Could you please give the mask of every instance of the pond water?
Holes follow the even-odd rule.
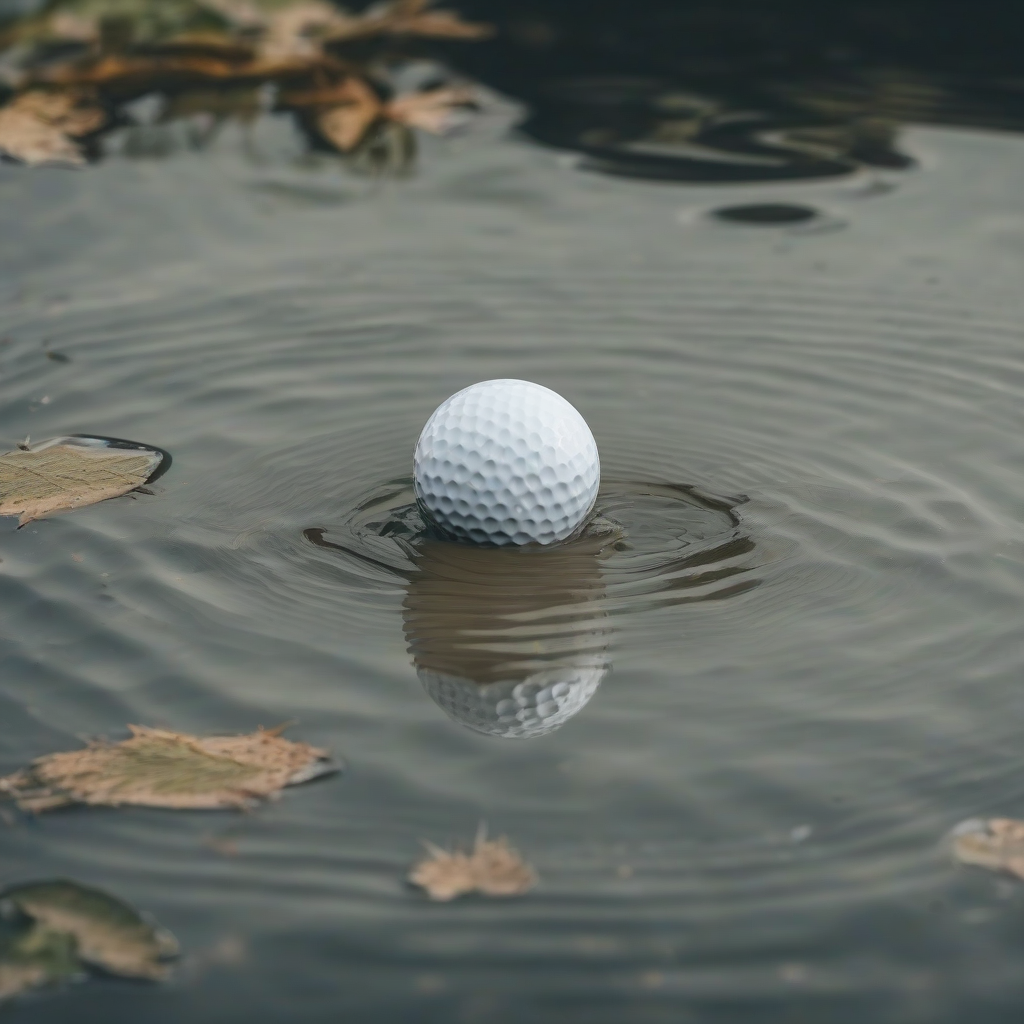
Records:
[[[147,810],[71,812],[0,826],[0,882],[67,876],[117,893],[171,928],[188,954],[174,982],[152,988],[102,980],[4,1005],[7,1020],[495,1022],[942,1022],[1015,1020],[1023,993],[1024,886],[954,867],[939,840],[964,817],[1024,814],[1020,734],[1024,552],[1021,410],[1024,397],[1024,135],[984,127],[901,124],[901,167],[856,166],[791,181],[665,182],[612,173],[509,129],[524,113],[497,94],[465,135],[423,143],[414,177],[359,178],[328,158],[308,158],[289,120],[269,114],[195,152],[174,127],[127,129],[108,139],[108,159],[80,171],[0,166],[0,431],[7,443],[87,431],[167,448],[175,463],[152,491],[0,533],[0,772],[135,722],[202,734],[296,721],[289,734],[336,752],[348,768],[250,815],[175,814]],[[431,410],[456,389],[494,376],[532,379],[564,394],[586,417],[600,446],[605,483],[587,535],[558,551],[524,554],[456,548],[426,537],[411,500],[412,447]],[[424,841],[469,841],[480,823],[509,837],[538,870],[542,883],[526,898],[431,905],[403,882]]]

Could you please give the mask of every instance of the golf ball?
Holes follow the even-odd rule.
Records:
[[[441,530],[457,539],[496,545],[550,544],[566,539],[578,529],[594,505],[600,481],[600,461],[595,439],[582,415],[560,395],[540,385],[521,380],[501,379],[476,383],[445,400],[429,418],[419,438],[415,454],[415,492],[420,505]]]

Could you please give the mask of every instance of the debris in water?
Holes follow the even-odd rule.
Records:
[[[86,94],[74,91],[55,92],[33,89],[22,93],[0,110],[0,154],[30,165],[60,163],[78,166],[86,162],[78,140],[101,129],[107,121],[106,113]]]
[[[128,493],[147,483],[169,464],[169,456],[160,450],[129,442],[105,438],[70,436],[56,438],[34,444],[21,443],[17,450],[0,455],[0,516],[19,516],[19,526],[62,511],[73,510]]]
[[[311,119],[318,134],[342,153],[352,152],[366,139],[371,128],[379,122],[388,121],[440,135],[445,134],[460,124],[466,114],[477,106],[476,96],[472,89],[465,87],[440,87],[401,95],[385,103],[364,79],[349,75],[338,84],[327,88],[283,93],[278,102],[282,108],[295,110]]]
[[[123,977],[151,981],[162,980],[169,974],[169,961],[178,955],[178,943],[170,933],[146,920],[134,908],[104,892],[65,879],[17,885],[0,892],[0,1001],[34,988],[58,984],[81,976],[88,968]]]
[[[173,809],[242,809],[276,797],[284,787],[306,782],[338,770],[328,752],[305,743],[288,741],[279,735],[284,726],[247,735],[200,738],[165,730],[129,725],[132,737],[119,743],[94,742],[82,750],[47,755],[35,761],[30,768],[0,779],[0,794],[13,799],[21,810],[36,813],[75,804],[106,806],[133,805]]]
[[[398,96],[385,106],[385,115],[394,121],[439,135],[446,134],[461,123],[465,114],[476,106],[476,96],[472,89],[464,87],[440,87],[417,92],[413,92]]]
[[[411,883],[425,889],[430,898],[437,901],[447,901],[475,891],[488,896],[506,897],[523,895],[535,886],[538,880],[536,872],[503,837],[493,840],[487,840],[485,831],[482,827],[476,837],[472,854],[459,851],[449,852],[429,842],[424,844],[430,855],[415,865],[408,877]]]
[[[131,104],[142,96],[162,95],[161,123],[201,111],[218,123],[230,116],[246,123],[260,110],[258,103],[228,103],[225,95],[256,97],[264,85],[283,94],[277,108],[294,111],[300,124],[317,142],[326,141],[345,154],[381,142],[376,137],[399,124],[446,132],[472,103],[463,88],[446,86],[395,99],[390,81],[395,70],[422,56],[420,40],[480,40],[493,34],[492,26],[465,22],[454,11],[430,9],[430,0],[392,0],[354,16],[323,0],[108,0],[50,0],[43,13],[13,20],[0,31],[0,52],[6,51],[7,80],[16,88],[12,99],[0,109],[0,152],[32,164],[54,161],[81,165],[85,158],[76,140],[104,129],[132,122]]]
[[[995,871],[1007,872],[1024,879],[1024,821],[1002,818],[987,819],[970,819],[957,826],[952,832],[953,852],[957,860],[963,864],[983,867]]]
[[[808,206],[786,203],[760,203],[717,208],[713,213],[716,218],[730,222],[759,226],[772,226],[805,223],[819,216],[818,211]]]
[[[473,41],[488,38],[494,35],[493,26],[482,23],[470,23],[462,21],[456,12],[443,9],[429,10],[432,0],[394,0],[390,3],[374,8],[360,16],[347,19],[347,24],[339,27],[328,36],[328,41],[336,43],[365,38],[377,35],[408,35],[442,39],[465,40]]]

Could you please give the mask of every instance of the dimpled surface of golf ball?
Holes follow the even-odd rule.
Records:
[[[448,398],[431,416],[420,435],[415,454],[415,494],[422,508],[443,531],[457,539],[493,545],[551,544],[568,538],[579,528],[595,503],[600,480],[600,462],[596,443],[586,421],[568,401],[543,386],[520,380],[490,380],[473,385]]]

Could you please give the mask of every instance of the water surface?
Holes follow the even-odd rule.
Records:
[[[343,756],[347,774],[298,790],[251,817],[103,811],[58,814],[0,830],[2,882],[64,876],[107,888],[156,914],[191,954],[175,983],[152,988],[102,982],[5,1006],[10,1021],[556,1021],[560,1022],[1013,1020],[1021,992],[1021,888],[953,868],[937,840],[963,817],[1024,813],[1019,732],[1024,545],[1022,456],[1024,219],[1018,207],[1024,138],[1011,132],[908,123],[897,139],[913,166],[727,185],[653,182],[581,168],[577,154],[508,132],[517,109],[499,99],[468,135],[425,145],[413,179],[373,181],[307,156],[287,120],[263,117],[247,147],[230,127],[203,153],[168,144],[158,161],[116,136],[107,161],[80,172],[0,166],[0,431],[8,441],[87,432],[165,447],[175,462],[153,491],[0,534],[0,770],[135,721],[193,732],[239,731],[295,718],[294,735]],[[533,379],[566,395],[590,422],[606,474],[593,534],[541,570],[520,560],[500,570],[425,537],[408,498],[413,444],[432,408],[458,388],[493,376]],[[539,869],[542,885],[525,899],[432,906],[402,883],[421,841],[470,840],[480,820],[511,838]],[[534,738],[504,739],[467,727],[422,684],[423,669],[495,682],[550,670],[584,679],[585,700]],[[715,211],[777,204],[813,210],[811,218],[719,216]]]

